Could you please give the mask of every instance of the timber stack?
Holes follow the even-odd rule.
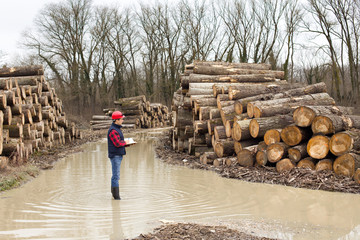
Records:
[[[126,98],[121,98],[114,102],[115,108],[103,109],[104,115],[94,115],[90,124],[92,125],[92,129],[96,130],[109,128],[112,122],[111,116],[114,111],[121,111],[125,116],[123,127],[126,128],[150,128],[163,127],[168,124],[170,119],[169,114],[168,107],[160,103],[150,103],[143,94],[139,96],[132,97]]]
[[[181,152],[185,151],[200,157],[200,161],[205,164],[252,167],[257,166],[268,166],[275,167],[280,174],[295,167],[309,168],[318,171],[326,169],[333,171],[337,174],[352,177],[360,183],[360,116],[352,115],[353,109],[334,105],[335,101],[327,92],[325,83],[320,83],[309,85],[298,83],[290,83],[284,80],[284,72],[270,70],[270,65],[264,64],[209,62],[196,62],[186,66],[184,73],[181,77],[181,87],[174,93],[172,109],[174,118],[172,137],[173,149]]]
[[[70,142],[78,138],[82,138],[82,133],[75,128],[75,124],[68,121],[62,105],[62,101],[57,96],[54,88],[51,88],[44,76],[44,70],[42,65],[35,65],[33,66],[23,66],[8,68],[6,67],[0,68],[0,127],[3,141],[0,141],[0,170],[5,168],[9,165],[15,166],[27,162],[29,155],[42,148],[50,148],[54,146]]]

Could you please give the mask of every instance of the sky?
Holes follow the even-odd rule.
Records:
[[[23,54],[25,50],[21,48],[20,43],[23,32],[34,27],[34,20],[36,16],[42,8],[46,6],[46,4],[60,2],[59,0],[0,0],[0,46],[0,50],[3,54],[0,53],[0,58],[5,52],[6,56],[1,59],[0,60],[7,62]],[[116,4],[120,6],[124,5],[128,5],[128,3],[134,1],[124,0],[93,0],[93,5],[109,5]]]

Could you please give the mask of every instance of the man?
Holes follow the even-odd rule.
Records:
[[[111,189],[112,195],[115,200],[120,200],[119,186],[120,172],[120,167],[123,157],[126,153],[125,148],[126,143],[125,143],[123,134],[121,130],[123,121],[125,116],[119,111],[115,111],[112,115],[113,122],[108,131],[107,140],[108,138],[108,156],[110,159],[112,167]]]

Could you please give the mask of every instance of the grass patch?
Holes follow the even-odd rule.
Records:
[[[16,170],[11,170],[7,172],[3,173],[0,174],[0,192],[12,189],[20,186],[24,183],[35,177],[39,174],[39,169],[36,167],[32,165],[27,165],[14,169]]]

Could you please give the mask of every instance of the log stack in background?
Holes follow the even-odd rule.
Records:
[[[76,138],[82,138],[82,133],[75,128],[75,124],[68,121],[62,105],[62,101],[57,96],[54,90],[45,79],[43,66],[38,65],[32,66],[24,66],[8,68],[4,67],[0,69],[0,124],[2,137],[3,141],[0,141],[0,169],[6,168],[8,164],[13,165],[20,165],[28,160],[29,155],[40,148],[50,148],[55,145],[63,144],[72,141]]]
[[[111,117],[112,113],[117,110],[122,112],[125,116],[123,127],[126,128],[150,128],[163,127],[169,124],[170,117],[169,114],[168,107],[160,103],[151,103],[147,101],[145,95],[126,98],[121,98],[113,103],[117,107],[110,109],[104,109],[104,115],[94,115],[90,124],[92,125],[92,129],[96,130],[109,128],[112,122]]]
[[[280,173],[297,166],[319,170],[327,169],[334,170],[337,175],[344,175],[360,179],[360,160],[359,154],[360,148],[360,116],[352,115],[352,108],[336,106],[334,100],[326,91],[326,83],[320,83],[309,85],[298,83],[291,84],[284,80],[284,72],[270,70],[270,65],[266,64],[232,63],[216,62],[196,62],[186,66],[184,73],[181,77],[181,87],[174,93],[172,109],[174,118],[172,137],[173,148],[177,151],[184,151],[199,156],[202,163],[206,164],[235,166],[239,165],[248,167],[255,166],[274,166]]]

